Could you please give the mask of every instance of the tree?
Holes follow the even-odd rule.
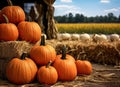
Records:
[[[120,21],[120,16],[119,14],[118,21],[119,23]]]
[[[116,22],[116,18],[117,19],[114,15],[113,13],[108,13],[109,22]]]
[[[75,14],[74,21],[75,23],[79,23],[80,21],[80,14]]]
[[[102,15],[93,17],[89,17],[85,16],[82,14],[77,14],[79,13],[75,14],[75,15],[74,17],[72,13],[67,14],[69,15],[58,16],[54,18],[60,23],[111,23],[109,22],[113,23],[117,23],[120,22],[120,14],[119,17],[117,17],[112,13],[108,13],[107,15],[103,16]]]
[[[82,13],[80,16],[80,22],[84,22],[84,15]]]
[[[73,15],[74,14],[70,13],[68,15],[68,22],[71,23],[73,22]]]

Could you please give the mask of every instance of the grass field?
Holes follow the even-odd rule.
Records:
[[[62,24],[64,23],[60,24],[62,23],[57,23],[56,25],[58,29],[59,32],[61,33],[65,32],[72,33],[91,33],[89,34],[97,33],[110,34],[115,33],[120,34],[120,23],[78,23],[72,24],[66,23]]]

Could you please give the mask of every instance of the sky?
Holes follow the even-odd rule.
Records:
[[[119,16],[120,14],[120,0],[56,0],[54,4],[52,5],[55,7],[55,11],[54,15],[57,16],[62,16],[67,14],[71,12],[74,16],[76,13],[83,14],[83,15],[88,17],[95,16],[99,16],[103,15],[102,16],[106,15],[111,12],[116,16]]]

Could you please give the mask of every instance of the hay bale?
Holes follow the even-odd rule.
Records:
[[[65,45],[66,45],[67,49],[67,53],[73,56],[75,59],[88,60],[92,62],[100,63],[103,64],[118,65],[120,64],[120,42],[111,42],[97,43],[93,42],[89,43],[83,43],[79,41],[67,41],[63,42],[63,40],[60,44],[60,41],[58,45],[56,42],[55,48],[57,52],[57,54],[60,54],[61,52],[62,46]]]
[[[32,46],[32,44],[27,43],[29,42],[21,41],[9,41],[7,42],[0,42],[0,78],[5,79],[6,77],[5,72],[7,63],[13,58],[17,57],[20,58],[20,56],[21,56],[23,52],[29,53]]]
[[[8,58],[6,59],[16,57],[20,57],[23,52],[29,52],[32,45],[25,41],[9,41],[7,42],[0,42],[0,59],[3,58]]]
[[[0,59],[0,78],[2,79],[6,79],[6,67],[8,63],[10,60],[6,59]]]

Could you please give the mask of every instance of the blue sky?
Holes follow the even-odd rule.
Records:
[[[60,15],[64,15],[70,13],[70,12],[74,14],[73,15],[77,13],[82,14],[89,17],[92,16],[94,16],[99,15],[97,16],[104,15],[102,16],[106,15],[111,12],[114,13],[115,16],[119,16],[120,14],[120,0],[56,0],[55,4],[54,2],[55,11],[54,15],[56,16]]]

